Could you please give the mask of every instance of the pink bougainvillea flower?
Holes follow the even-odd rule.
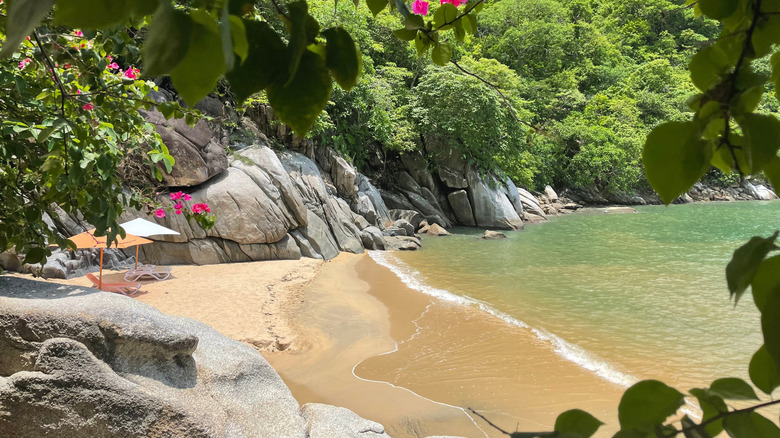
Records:
[[[165,217],[165,212],[163,208],[160,208],[155,211],[155,215],[157,218],[161,218]]]
[[[179,191],[178,192],[172,193],[170,193],[170,196],[171,200],[177,200],[183,197],[183,192]]]
[[[83,36],[83,32],[79,30],[75,30],[74,33],[77,36],[81,37]]]
[[[415,0],[412,5],[412,12],[415,14],[424,16],[427,15],[429,7],[429,1]]]
[[[124,75],[126,78],[133,79],[137,79],[137,72],[138,70],[131,67],[127,67],[129,68],[125,71],[124,70]]]
[[[175,210],[175,212],[173,212],[177,215],[181,215],[182,214],[182,210]]]
[[[110,62],[112,62],[113,59],[111,55],[110,54],[106,56],[106,59]]]
[[[116,70],[120,69],[119,65],[115,62],[113,62],[106,66],[110,69]]]
[[[84,105],[81,107],[85,110],[89,111],[94,109],[94,105],[92,103],[88,103]]]
[[[176,209],[180,209],[179,210],[183,209],[183,205],[181,201],[174,205],[175,210]]]
[[[30,63],[33,61],[28,57],[19,63],[19,69],[22,70]]]
[[[201,204],[194,204],[192,207],[192,213],[194,214],[198,214],[203,212],[202,207],[201,209]]]
[[[64,63],[64,68],[67,69],[71,68],[71,65],[66,63],[65,65]]]
[[[203,203],[202,206],[203,210],[208,213],[212,212],[211,211],[209,207],[206,203]]]
[[[188,194],[183,194],[183,199],[184,201],[188,201],[192,199],[192,197]]]

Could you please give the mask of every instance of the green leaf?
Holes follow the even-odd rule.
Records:
[[[775,156],[780,148],[780,122],[773,116],[749,113],[742,116],[738,122],[742,128],[746,140],[744,150],[745,156],[751,173],[757,173]]]
[[[419,32],[415,38],[414,43],[417,51],[418,57],[425,53],[430,45],[430,40],[426,35],[421,32]]]
[[[268,100],[274,110],[281,121],[287,124],[299,135],[303,137],[325,107],[331,94],[332,85],[330,76],[323,58],[307,50],[301,58],[300,65],[296,74],[287,84],[282,85],[275,83],[267,89]]]
[[[559,415],[555,422],[554,430],[559,433],[564,434],[568,433],[577,434],[585,438],[592,437],[603,423],[589,413],[579,409],[573,409],[564,412]]]
[[[755,29],[752,35],[751,40],[754,52],[754,56],[757,58],[765,56],[772,52],[773,45],[780,43],[780,19],[775,15],[768,16],[758,21]]]
[[[425,24],[422,17],[416,15],[410,14],[412,15],[407,16],[404,22],[405,28],[411,30],[423,29],[425,26]]]
[[[618,418],[622,430],[633,430],[641,432],[650,432],[658,425],[662,424],[667,418],[675,413],[684,403],[684,395],[678,391],[657,380],[644,380],[627,389],[621,399],[618,409]]]
[[[25,264],[44,263],[46,256],[46,252],[44,248],[40,247],[33,247],[26,253],[25,258],[23,263]]]
[[[771,421],[755,412],[746,412],[728,416],[723,419],[724,428],[732,438],[780,438],[780,428]]]
[[[233,46],[233,52],[239,56],[241,62],[244,62],[248,56],[249,52],[249,43],[247,39],[246,27],[240,17],[234,15],[230,15],[229,18],[230,21],[231,35]]]
[[[683,434],[685,438],[710,438],[713,436],[707,433],[705,429],[698,425],[686,415],[681,419],[681,424],[684,430]]]
[[[774,235],[768,238],[755,237],[751,238],[748,242],[734,251],[731,261],[727,264],[726,271],[726,275],[727,283],[731,296],[735,296],[735,304],[752,281],[755,274],[759,266],[768,253],[775,247],[775,241],[779,233],[775,231]]]
[[[342,28],[330,28],[321,33],[326,39],[326,54],[325,61],[328,68],[338,84],[345,90],[349,90],[356,84],[361,72],[360,57],[355,43],[347,31]]]
[[[224,58],[225,68],[228,72],[233,69],[235,59],[233,46],[232,35],[229,11],[228,2],[224,2],[220,13],[219,26],[220,36],[222,47],[222,51]]]
[[[712,150],[708,143],[698,138],[694,122],[667,122],[655,128],[647,137],[642,156],[647,178],[653,188],[667,205],[685,192],[706,173],[709,168],[709,161]]]
[[[378,14],[385,8],[389,5],[387,0],[366,0],[367,5],[374,16]]]
[[[8,0],[7,9],[7,21],[6,38],[0,51],[0,58],[5,58],[11,55],[19,45],[32,31],[46,15],[51,9],[54,4],[55,0]]]
[[[433,49],[432,54],[432,59],[435,64],[442,66],[446,65],[450,61],[452,54],[452,48],[448,42],[443,42],[439,43],[436,43]]]
[[[314,39],[319,32],[319,24],[308,13],[308,7],[306,1],[297,1],[288,5],[289,15],[289,21],[286,22],[290,36],[287,49],[288,57],[288,72],[291,79],[295,74],[301,57],[306,50],[306,48]]]
[[[698,5],[702,13],[712,19],[718,20],[726,18],[732,15],[736,9],[738,4],[738,0],[699,0]]]
[[[251,95],[264,89],[276,81],[283,82],[287,80],[286,73],[278,61],[285,58],[286,54],[284,44],[276,32],[272,30],[267,23],[251,20],[245,20],[244,24],[249,44],[249,50],[247,58],[242,64],[238,65],[226,75],[232,89],[238,101],[242,102]]]
[[[398,38],[405,41],[410,41],[414,40],[417,35],[418,31],[404,28],[393,30],[393,34]]]
[[[692,81],[696,87],[703,91],[707,91],[720,82],[722,75],[730,71],[731,65],[727,55],[721,47],[716,44],[702,49],[693,56],[689,65],[689,69]]]
[[[749,375],[751,380],[755,386],[765,393],[769,395],[780,385],[780,369],[772,358],[764,345],[762,345],[753,356],[749,365]]]
[[[188,14],[178,10],[167,4],[156,12],[152,17],[148,35],[143,47],[144,75],[152,77],[159,76],[171,72],[184,58],[188,51],[191,39],[195,38],[193,31],[195,24]]]
[[[186,55],[170,74],[174,86],[187,104],[193,106],[210,92],[215,86],[218,80],[225,70],[224,58],[222,52],[221,40],[217,23],[208,13],[200,10],[194,10],[191,14],[191,18],[195,21],[192,38]]]
[[[109,27],[123,22],[130,17],[132,11],[130,0],[57,0],[54,17],[55,23],[76,28],[95,29],[99,29]]]
[[[780,295],[776,294],[772,294],[767,299],[763,310],[761,313],[761,324],[766,350],[774,361],[775,365],[780,365]]]
[[[769,179],[769,181],[775,189],[780,188],[780,157],[775,156],[770,159],[768,163],[764,166],[763,171],[764,175]]]
[[[711,419],[720,414],[728,411],[725,401],[718,395],[707,389],[694,388],[689,392],[697,398],[700,407],[702,411],[702,421],[706,421]],[[713,437],[718,435],[723,429],[721,420],[715,420],[706,426],[705,430]]]
[[[472,35],[476,34],[477,28],[477,19],[475,13],[470,13],[462,19],[463,23],[462,24],[464,29],[466,33],[468,33]]]
[[[737,378],[722,378],[714,381],[710,386],[710,390],[724,398],[730,400],[757,400],[759,399],[750,385],[741,379]]]
[[[752,292],[756,306],[762,312],[766,308],[766,304],[770,296],[774,294],[780,294],[780,256],[775,256],[761,262],[751,282]]]
[[[444,31],[450,27],[444,27],[453,23],[458,14],[458,10],[454,5],[449,3],[445,3],[438,8],[434,14],[433,21],[434,27],[443,29]]]

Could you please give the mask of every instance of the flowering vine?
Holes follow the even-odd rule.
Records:
[[[187,209],[185,202],[192,200],[192,196],[181,191],[169,193],[171,201],[177,202],[173,206],[173,213],[176,215],[184,215],[188,221],[193,219],[205,230],[212,228],[216,220],[216,216],[210,212],[211,210],[207,203],[196,203]],[[162,218],[166,216],[166,207],[158,207],[154,213],[157,218]]]

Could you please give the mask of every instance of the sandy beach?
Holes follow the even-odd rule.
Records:
[[[408,288],[396,275],[367,256],[343,253],[332,261],[308,259],[197,266],[174,266],[170,280],[145,282],[135,298],[172,315],[185,316],[207,323],[225,335],[247,343],[260,350],[279,373],[300,403],[319,402],[347,407],[366,418],[382,423],[390,435],[397,438],[442,435],[481,437],[505,436],[468,410],[472,408],[506,431],[551,431],[556,415],[570,408],[584,408],[607,423],[599,437],[615,430],[617,405],[622,389],[563,359],[530,332],[510,325],[475,308],[441,301]],[[85,286],[91,285],[85,277],[68,280],[47,280]],[[122,272],[104,271],[104,281],[121,280]]]

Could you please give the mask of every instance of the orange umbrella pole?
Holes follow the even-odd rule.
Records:
[[[99,282],[98,289],[102,290],[102,275],[103,255],[103,248],[100,248],[100,269]]]
[[[135,268],[137,271],[138,263],[138,259],[139,245],[136,245],[136,249],[135,264]]]

